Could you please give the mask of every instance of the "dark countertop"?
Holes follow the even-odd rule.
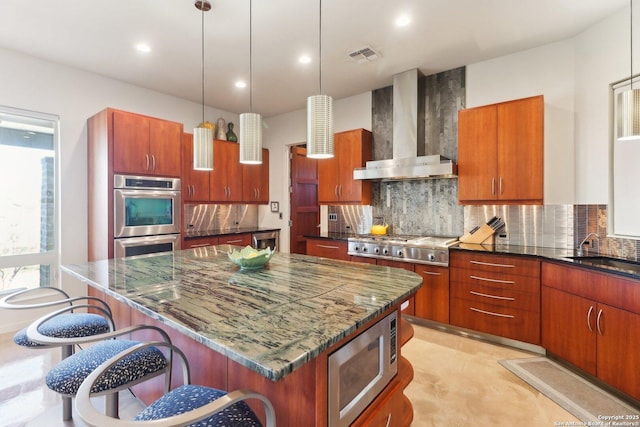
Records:
[[[276,253],[263,269],[251,272],[240,271],[227,257],[228,244],[172,252],[62,266],[63,271],[133,308],[140,311],[271,380],[277,381],[303,365],[331,346],[415,293],[422,284],[420,275],[398,268],[348,262],[296,254]]]
[[[280,228],[251,227],[244,227],[246,228],[225,229],[203,230],[187,230],[183,232],[184,236],[184,239],[188,239],[204,237],[211,237],[229,235],[252,233],[263,232],[276,231],[280,231]]]

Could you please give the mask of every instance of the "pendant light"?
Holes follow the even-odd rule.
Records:
[[[308,97],[307,102],[307,157],[319,159],[331,158],[334,154],[333,110],[332,105],[333,101],[331,96],[322,94],[322,0],[319,0],[319,73],[319,90],[320,94]]]
[[[630,89],[620,93],[617,96],[617,113],[616,121],[618,140],[621,141],[640,140],[640,89],[633,89],[633,81],[634,77],[633,72],[633,0],[630,0]]]
[[[194,6],[201,11],[201,45],[202,75],[201,79],[202,89],[202,121],[198,127],[194,128],[193,135],[193,170],[213,170],[213,131],[211,125],[204,121],[204,116],[205,102],[204,98],[205,94],[204,90],[205,72],[205,49],[204,12],[211,10],[211,3],[207,0],[196,0]]]
[[[249,50],[250,56],[249,60],[250,76],[249,86],[250,96],[250,112],[239,115],[240,124],[239,139],[240,163],[247,164],[262,164],[262,120],[261,115],[253,112],[252,97],[253,80],[252,79],[252,0],[250,0],[249,5],[250,10],[249,23],[250,31]]]

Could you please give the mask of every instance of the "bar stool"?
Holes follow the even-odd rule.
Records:
[[[102,363],[117,354],[140,343],[140,341],[113,338],[134,333],[141,330],[151,330],[157,332],[165,343],[171,344],[167,333],[160,328],[149,325],[136,325],[101,334],[72,338],[63,338],[44,335],[41,331],[41,326],[65,314],[74,307],[66,307],[42,317],[32,323],[27,329],[26,333],[29,340],[37,343],[51,346],[64,345],[94,344],[67,357],[49,371],[46,377],[46,383],[49,388],[63,396],[63,420],[68,422],[72,417],[71,399],[75,396],[82,382]],[[120,391],[145,380],[165,374],[165,390],[169,392],[171,380],[172,352],[170,348],[167,355],[155,347],[149,347],[130,355],[102,377],[93,390],[95,396],[105,396],[105,412],[113,417],[118,417],[118,395]]]
[[[80,386],[76,398],[76,409],[81,419],[91,426],[136,427],[211,426],[240,427],[263,427],[256,415],[244,401],[250,399],[256,399],[260,401],[266,413],[266,427],[275,427],[275,412],[271,403],[264,395],[248,390],[237,390],[229,392],[203,386],[191,385],[189,365],[183,352],[171,344],[156,342],[138,344],[118,354],[106,361],[91,373]],[[165,346],[171,348],[174,354],[179,356],[182,363],[184,385],[172,390],[150,405],[132,420],[114,419],[97,411],[90,401],[95,385],[100,382],[103,375],[131,354],[146,348]]]

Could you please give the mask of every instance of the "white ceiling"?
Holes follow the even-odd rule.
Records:
[[[391,85],[393,74],[417,67],[427,75],[571,37],[598,21],[628,6],[627,0],[325,0],[322,4],[322,90],[337,99]],[[0,46],[200,103],[201,99],[201,15],[190,0],[0,0]],[[253,0],[253,110],[267,117],[305,107],[306,97],[319,93],[318,52],[319,0]],[[212,10],[205,14],[206,45],[206,105],[237,113],[249,111],[249,90],[233,87],[237,79],[249,80],[249,0],[211,0]],[[381,54],[376,61],[357,64],[347,54],[368,45]],[[411,25],[395,29],[393,21],[401,13],[412,14]],[[140,55],[132,46],[141,41],[151,44],[152,52]],[[314,58],[310,64],[300,65],[296,59],[303,52]]]

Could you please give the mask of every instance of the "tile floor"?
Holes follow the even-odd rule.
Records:
[[[403,355],[409,359],[414,368],[414,380],[405,391],[414,406],[414,421],[411,427],[442,426],[503,426],[526,425],[532,427],[552,426],[557,422],[577,420],[557,405],[520,380],[496,362],[501,359],[528,357],[528,353],[446,333],[414,324],[415,336],[402,349]],[[60,397],[46,387],[43,379],[47,372],[60,358],[58,349],[38,350],[21,348],[12,343],[10,334],[0,335],[0,427],[34,427],[85,426],[77,417],[72,422],[62,423]],[[124,395],[121,399],[121,417],[137,413],[140,407],[132,396]]]

